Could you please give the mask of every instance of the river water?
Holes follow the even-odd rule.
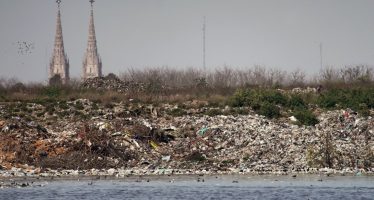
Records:
[[[325,199],[337,199],[341,200],[346,199],[374,199],[374,176],[368,176],[355,177],[349,176],[322,177],[318,176],[297,176],[296,178],[289,176],[243,176],[190,176],[134,177],[119,179],[103,180],[103,178],[99,179],[67,180],[39,181],[33,183],[32,187],[16,188],[4,188],[0,189],[0,199],[89,199],[105,200],[108,199],[231,199]]]

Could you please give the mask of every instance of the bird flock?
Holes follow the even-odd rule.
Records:
[[[15,45],[17,49],[18,54],[21,55],[28,55],[32,53],[35,48],[35,46],[33,42],[21,41],[16,41],[18,42],[14,42],[13,45]]]

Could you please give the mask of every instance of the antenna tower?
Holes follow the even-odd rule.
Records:
[[[320,45],[320,67],[322,71],[323,67],[323,56],[322,52],[323,48],[323,44],[321,42]]]
[[[204,15],[203,27],[202,31],[203,29],[203,69],[206,70],[206,18]]]

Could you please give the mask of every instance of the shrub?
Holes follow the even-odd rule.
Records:
[[[109,109],[113,109],[115,105],[109,102],[108,102],[106,103],[105,103],[104,107]]]
[[[300,109],[296,111],[293,114],[298,120],[300,123],[301,124],[309,126],[314,126],[314,125],[319,123],[318,119],[316,117],[310,110],[304,109]]]
[[[50,98],[55,98],[60,96],[61,95],[61,91],[62,91],[60,87],[50,86],[46,87],[45,87],[42,93],[42,95],[45,95],[49,97]]]
[[[248,106],[251,100],[251,91],[248,89],[240,89],[236,91],[233,96],[230,97],[229,100],[228,104],[233,107],[239,107]]]
[[[83,104],[80,102],[76,102],[75,104],[75,108],[78,110],[83,110],[84,108]]]
[[[49,85],[54,86],[58,86],[62,85],[62,80],[60,75],[57,74],[55,75],[51,78],[49,80]]]
[[[7,100],[5,96],[1,94],[0,95],[0,101],[6,101]]]
[[[54,104],[48,104],[45,109],[47,111],[45,112],[49,112],[47,113],[51,115],[55,112],[55,109],[53,105]]]
[[[271,90],[259,91],[261,90],[257,91],[257,92],[260,98],[259,98],[261,102],[268,102],[272,104],[282,105],[286,105],[287,103],[287,97],[281,93],[277,91],[273,90]]]
[[[60,102],[59,102],[58,106],[60,107],[58,108],[65,110],[69,109],[69,107],[66,102],[67,101],[62,101]]]
[[[370,110],[369,110],[367,105],[364,103],[360,104],[359,107],[358,111],[362,116],[366,117],[370,115]]]
[[[210,109],[205,112],[206,115],[211,116],[221,115],[224,113],[219,109]]]
[[[268,102],[264,102],[261,106],[259,110],[259,114],[263,115],[269,118],[278,118],[280,115],[280,109],[275,105]]]
[[[61,111],[63,112],[59,112],[56,114],[60,117],[64,117],[69,116],[70,112],[66,111]]]
[[[118,76],[113,73],[109,73],[105,78],[109,80],[119,80],[119,78],[117,77]]]
[[[173,109],[168,111],[167,114],[171,115],[172,116],[176,116],[174,117],[178,116],[182,116],[187,114],[188,113],[184,110],[180,108],[175,108]]]
[[[206,160],[206,159],[203,154],[202,154],[199,152],[196,151],[192,153],[188,156],[187,157],[186,159],[193,162],[201,162]]]
[[[228,110],[227,110],[222,114],[226,115],[247,115],[249,114],[249,110],[244,108],[232,108]]]
[[[19,92],[21,92],[27,89],[26,88],[26,87],[23,83],[19,82],[17,83],[11,87],[11,90]]]
[[[319,97],[317,101],[318,105],[322,107],[323,108],[333,108],[337,106],[338,105],[343,108],[349,108],[359,110],[360,108],[360,104],[366,104],[368,109],[370,109],[374,108],[374,88],[353,88],[351,89],[332,89],[325,92]]]
[[[46,113],[42,112],[37,112],[36,115],[37,117],[41,117]]]
[[[325,95],[321,95],[319,99],[318,97],[318,105],[322,107],[323,108],[331,108],[335,107],[338,102],[337,97],[333,95],[327,94],[323,94]]]
[[[289,100],[288,103],[288,107],[290,107],[292,109],[303,109],[307,108],[307,105],[303,99],[300,95],[292,95]]]
[[[92,108],[92,110],[98,110],[99,108],[97,104],[98,103],[93,103]]]
[[[286,96],[279,92],[275,90],[265,89],[249,90],[251,89],[238,89],[234,94],[229,100],[229,105],[233,106],[234,107],[251,106],[258,107],[259,102],[260,103],[267,102],[271,104],[282,105],[284,106],[287,105],[288,100]]]

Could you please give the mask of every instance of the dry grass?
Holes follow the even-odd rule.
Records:
[[[297,87],[306,87],[308,86],[315,87],[322,84],[325,88],[345,88],[355,86],[374,87],[374,71],[372,67],[364,66],[347,66],[343,68],[336,68],[328,67],[321,70],[318,76],[307,79],[307,76],[299,69],[291,72],[275,69],[269,69],[264,67],[258,66],[246,69],[233,69],[226,66],[212,71],[203,71],[195,68],[179,69],[173,69],[165,67],[139,70],[132,69],[122,73],[119,76],[121,80],[141,83],[146,86],[145,90],[139,92],[133,91],[125,93],[121,93],[113,91],[99,91],[80,88],[80,80],[72,80],[69,85],[61,86],[48,86],[38,83],[24,84],[14,79],[0,79],[0,101],[28,101],[48,99],[71,100],[81,98],[89,99],[98,102],[106,103],[132,100],[149,103],[160,103],[164,102],[177,103],[196,100],[205,101],[218,105],[227,100],[227,97],[232,96],[237,89],[242,88],[280,88],[287,89]]]

